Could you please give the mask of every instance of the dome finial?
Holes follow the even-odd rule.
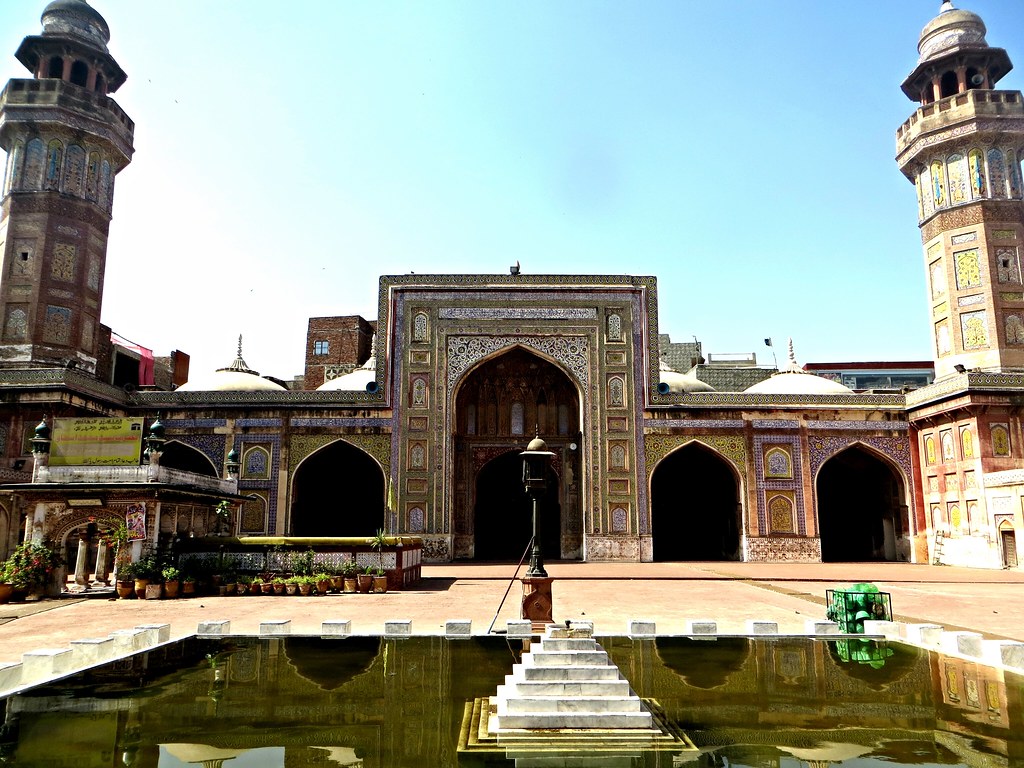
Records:
[[[237,353],[237,357],[241,359],[242,357],[242,334],[239,334],[238,341]]]
[[[940,7],[940,13],[944,13],[946,12],[955,10],[955,7],[953,5],[952,0],[943,0]]]

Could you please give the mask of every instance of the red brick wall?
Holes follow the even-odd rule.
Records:
[[[327,370],[347,372],[359,367],[369,358],[376,323],[356,315],[352,316],[317,317],[309,319],[307,334],[305,357],[304,389],[314,390],[325,382]],[[315,354],[316,342],[326,341],[328,346],[327,354]]]

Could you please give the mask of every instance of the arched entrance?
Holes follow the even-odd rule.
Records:
[[[205,476],[218,477],[220,473],[209,458],[199,450],[178,441],[171,440],[165,444],[160,458],[160,466],[185,471]]]
[[[574,383],[562,369],[530,350],[515,346],[484,361],[466,375],[456,392],[454,414],[454,505],[453,524],[456,557],[483,559],[518,560],[531,535],[530,503],[522,488],[522,461],[519,454],[536,434],[545,440],[549,451],[554,452],[552,476],[541,510],[542,543],[547,559],[570,559],[582,557],[582,532],[580,450],[580,396]]]
[[[289,534],[293,536],[372,536],[385,525],[385,478],[380,467],[368,454],[346,442],[339,440],[320,449],[303,460],[294,474],[290,528]]]
[[[669,455],[656,466],[651,481],[651,498],[653,557],[655,561],[703,560],[708,561],[738,560],[740,556],[740,513],[738,503],[738,483],[734,472],[727,462],[711,450],[696,443],[692,443]]]
[[[874,561],[895,561],[897,557],[897,543],[907,529],[903,484],[890,465],[862,446],[852,446],[835,455],[822,465],[816,481],[818,522],[823,562]]]
[[[474,512],[475,556],[477,560],[519,560],[532,536],[532,502],[525,492],[522,479],[523,461],[518,451],[512,451],[492,460],[478,473],[476,501]],[[538,507],[540,535],[544,559],[558,559],[560,555],[560,515],[558,476],[549,470],[546,493],[539,501]]]

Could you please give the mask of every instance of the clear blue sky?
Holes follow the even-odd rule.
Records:
[[[756,0],[433,2],[275,2],[92,0],[111,28],[110,49],[130,78],[114,97],[136,123],[136,159],[117,179],[102,319],[122,335],[164,354],[177,347],[192,354],[194,375],[231,362],[241,332],[248,364],[260,372],[286,378],[302,371],[307,317],[357,313],[374,320],[380,273],[504,272],[518,259],[527,273],[632,273],[658,276],[661,331],[678,341],[700,338],[707,353],[757,352],[762,362],[772,362],[762,339],[773,336],[780,356],[792,335],[800,362],[931,358],[915,191],[894,166],[895,130],[915,109],[898,87],[915,64],[919,31],[939,11],[939,0]],[[1024,69],[1024,4],[1018,0],[965,0],[955,3],[984,17],[990,44],[1003,47]],[[1,78],[24,75],[13,54],[24,34],[38,34],[43,0],[4,0],[0,5]],[[1024,77],[1014,70],[999,87],[1022,89]]]

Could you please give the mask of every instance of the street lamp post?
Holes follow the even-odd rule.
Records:
[[[531,499],[532,507],[532,543],[531,556],[528,571],[523,578],[524,594],[522,608],[522,618],[530,619],[535,629],[539,630],[547,623],[552,622],[552,606],[551,579],[544,568],[542,543],[539,525],[539,502],[547,487],[548,472],[554,453],[547,450],[547,445],[538,435],[529,444],[526,450],[520,454],[523,459],[523,477],[524,489]]]

